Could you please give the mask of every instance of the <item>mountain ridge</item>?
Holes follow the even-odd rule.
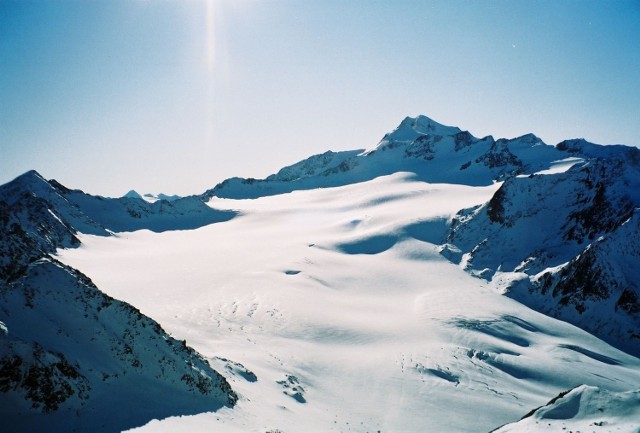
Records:
[[[457,127],[445,126],[425,116],[406,117],[395,130],[385,135],[376,146],[370,149],[336,152],[330,151],[316,155],[286,167],[264,179],[242,178],[227,179],[201,195],[204,200],[214,197],[242,199],[324,187],[332,187],[370,180],[376,177],[402,171],[414,172],[421,180],[433,183],[456,183],[474,185],[487,185],[515,174],[531,173],[548,168],[552,162],[573,156],[578,152],[579,144],[562,148],[547,145],[532,133],[511,139],[495,139],[491,136],[477,138]]]
[[[192,349],[168,335],[158,323],[143,315],[136,308],[103,294],[87,276],[53,258],[58,248],[76,248],[81,244],[77,236],[79,231],[105,236],[113,234],[108,227],[90,217],[77,203],[85,194],[67,188],[54,181],[47,181],[35,171],[30,171],[0,188],[0,342],[0,411],[7,431],[36,431],[46,424],[51,430],[112,432],[140,425],[155,417],[195,413],[234,405],[238,398],[225,379]],[[158,395],[166,393],[174,397],[158,399]],[[117,206],[123,202],[106,201]],[[101,200],[87,196],[89,200]]]

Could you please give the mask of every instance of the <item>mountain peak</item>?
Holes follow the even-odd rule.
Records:
[[[452,136],[461,132],[460,128],[441,124],[428,117],[423,115],[415,117],[406,117],[395,130],[385,135],[379,143],[374,147],[364,152],[363,155],[367,155],[386,146],[391,143],[400,144],[404,143],[409,144],[421,136]]]
[[[23,183],[22,184],[43,182],[48,183],[46,179],[35,170],[30,170],[15,178],[13,182]]]
[[[539,137],[532,133],[528,133],[521,136],[515,138],[514,140],[518,140],[528,142],[529,144],[542,143],[544,142],[539,138]]]
[[[124,198],[129,198],[142,199],[142,197],[139,193],[132,189],[133,190],[128,191],[125,195],[121,196]]]
[[[406,117],[394,132],[399,132],[402,130],[409,129],[421,134],[444,135],[453,135],[462,131],[457,127],[447,126],[435,121],[427,116],[420,115],[416,117]]]
[[[40,196],[46,196],[55,191],[54,187],[43,177],[36,170],[30,170],[19,176],[7,184],[0,186],[0,196],[5,200],[11,204],[16,198],[20,194],[28,193]]]
[[[379,144],[386,142],[412,142],[418,137],[423,135],[450,136],[462,132],[458,127],[447,126],[439,123],[424,115],[420,115],[416,117],[406,117],[395,130],[385,136]]]

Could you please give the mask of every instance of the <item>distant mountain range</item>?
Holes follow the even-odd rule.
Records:
[[[413,181],[474,186],[496,185],[496,191],[486,203],[461,210],[439,231],[421,231],[422,240],[437,245],[441,255],[501,293],[533,309],[575,325],[631,355],[640,357],[640,149],[620,145],[602,146],[576,139],[549,146],[532,134],[512,139],[476,138],[468,132],[421,117],[405,119],[374,148],[319,154],[282,169],[265,179],[231,178],[198,196],[142,196],[133,190],[121,198],[104,198],[68,188],[31,170],[0,188],[0,412],[9,431],[37,431],[45,425],[53,431],[117,431],[143,424],[154,418],[210,411],[234,405],[238,397],[225,378],[183,341],[175,340],[158,324],[132,306],[103,294],[87,276],[56,259],[56,249],[80,247],[79,233],[106,237],[144,229],[156,232],[193,229],[233,220],[239,213],[207,205],[212,198],[251,199],[293,192],[350,185],[405,171]],[[381,233],[375,253],[392,248],[396,234]],[[505,425],[501,431],[519,431]],[[579,391],[594,394],[589,388]]]

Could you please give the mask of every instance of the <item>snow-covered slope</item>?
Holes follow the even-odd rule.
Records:
[[[225,375],[240,397],[235,409],[152,422],[138,431],[158,432],[185,431],[265,432],[269,431],[386,432],[484,432],[518,419],[564,390],[586,384],[621,393],[640,387],[640,361],[573,326],[538,313],[499,293],[482,280],[473,277],[442,257],[438,246],[447,235],[448,222],[458,210],[488,201],[500,185],[481,187],[423,183],[408,173],[401,173],[339,188],[302,191],[250,200],[211,199],[211,207],[239,211],[238,218],[192,231],[155,233],[141,231],[118,237],[80,236],[84,247],[58,251],[61,261],[82,269],[109,294],[126,300],[161,322],[175,337],[187,340]]]
[[[212,369],[204,359],[185,344],[167,335],[160,325],[129,305],[105,295],[82,273],[50,257],[57,247],[77,247],[79,243],[73,223],[93,233],[104,234],[106,229],[66,198],[70,195],[80,196],[81,192],[70,192],[57,184],[47,182],[33,171],[0,188],[0,405],[3,432],[39,431],[73,431],[112,432],[142,424],[153,418],[215,410],[235,403],[236,396],[225,379]]]
[[[572,431],[577,432],[636,432],[640,430],[640,389],[626,392],[613,392],[590,386],[583,385],[560,394],[544,406],[537,409],[528,414],[519,422],[507,425],[495,430],[495,433],[524,433]]]

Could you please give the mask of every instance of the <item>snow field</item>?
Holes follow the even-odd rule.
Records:
[[[406,172],[343,187],[297,192],[252,200],[211,199],[211,208],[241,212],[235,219],[194,230],[153,233],[145,230],[108,237],[81,235],[81,248],[59,251],[60,260],[85,272],[105,293],[130,303],[208,358],[241,397],[235,409],[155,421],[137,430],[148,432],[180,431],[281,432],[461,432],[484,432],[517,419],[564,390],[585,383],[621,392],[640,387],[640,360],[618,351],[575,327],[541,315],[502,295],[482,280],[474,278],[438,254],[437,244],[444,243],[445,224],[458,210],[486,202],[499,186],[476,187],[418,182]],[[256,381],[247,380],[247,369],[256,374]]]

